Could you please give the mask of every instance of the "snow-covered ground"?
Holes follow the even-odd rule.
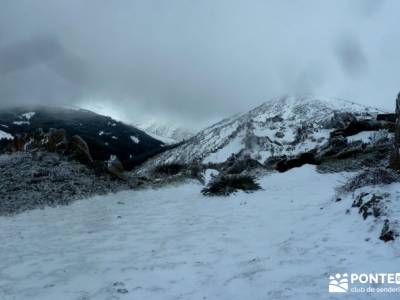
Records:
[[[240,193],[228,198],[201,196],[201,184],[191,183],[154,190],[128,191],[106,196],[100,196],[77,202],[70,206],[31,211],[16,216],[0,218],[0,299],[166,299],[331,299],[333,295],[328,293],[328,279],[331,274],[350,272],[399,272],[399,241],[384,243],[378,239],[381,227],[373,226],[372,219],[363,220],[355,208],[346,214],[352,203],[347,200],[333,202],[334,188],[346,174],[318,174],[313,166],[304,166],[285,173],[271,174],[259,180],[264,190],[251,194]],[[348,299],[395,299],[399,294],[356,294],[338,296]]]

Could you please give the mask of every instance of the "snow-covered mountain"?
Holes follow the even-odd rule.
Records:
[[[176,148],[161,154],[150,161],[146,164],[157,164],[161,162],[179,162],[188,163],[196,160],[204,163],[211,162],[223,162],[233,154],[248,155],[262,163],[271,156],[292,155],[312,150],[325,144],[328,140],[332,131],[340,126],[340,118],[335,118],[338,114],[343,113],[345,117],[360,119],[375,118],[376,114],[383,112],[378,109],[364,106],[349,101],[338,99],[332,99],[310,96],[286,96],[268,101],[246,113],[225,119],[203,130],[182,145]]]
[[[256,180],[261,188],[253,193],[244,193],[242,188],[230,194],[229,201],[217,193],[211,197],[203,193],[204,183],[208,185],[219,176],[229,178],[249,178],[249,174],[239,169],[232,173],[221,164],[201,165],[205,180],[183,180],[169,169],[163,173],[164,179],[140,176],[141,184],[124,185],[108,178],[98,178],[83,166],[63,158],[25,154],[0,155],[0,220],[2,248],[0,252],[0,299],[285,299],[332,299],[328,289],[332,275],[353,272],[369,274],[398,272],[400,224],[400,174],[385,167],[394,142],[387,138],[383,153],[379,143],[369,143],[372,134],[379,126],[377,115],[380,110],[341,100],[310,97],[284,97],[269,101],[247,113],[226,119],[206,129],[182,144],[161,147],[169,150],[148,161],[146,165],[171,161],[188,162],[195,160],[206,162],[222,162],[233,153],[251,156],[261,162],[275,155],[295,155],[340,140],[350,148],[354,142],[360,146],[357,151],[370,154],[367,158],[353,155],[335,158],[341,162],[347,159],[354,168],[350,172],[345,168],[321,172],[320,166],[305,164],[279,172],[260,172]],[[371,286],[379,292],[360,293],[357,288],[367,286],[362,282],[349,282],[350,299],[394,299],[396,288],[395,282],[378,283]],[[120,123],[83,124],[100,139],[114,137],[114,130],[122,130]],[[17,120],[3,123],[5,129],[35,124],[40,113],[33,114],[17,113]],[[128,134],[125,140],[140,145],[142,138]],[[129,187],[140,187],[91,197],[95,193],[121,190]],[[91,198],[72,203],[81,197]],[[22,211],[19,215],[1,216]],[[225,182],[223,188],[232,188]]]
[[[144,123],[137,123],[133,125],[142,130],[154,138],[163,142],[167,144],[172,144],[180,142],[186,140],[190,139],[194,134],[193,132],[189,130],[179,126],[175,124],[166,124],[155,121],[151,121]]]

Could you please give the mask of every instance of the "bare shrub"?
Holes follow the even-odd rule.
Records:
[[[369,168],[362,171],[351,178],[344,184],[340,186],[336,189],[339,193],[343,193],[352,192],[362,187],[367,186],[374,185],[389,184],[395,182],[400,181],[400,176],[395,172],[389,169],[383,168]]]
[[[260,185],[258,184],[253,176],[245,175],[223,175],[216,177],[212,180],[209,183],[202,191],[202,195],[213,196],[227,196],[239,190],[247,192],[252,192],[261,189]]]
[[[185,170],[186,166],[186,165],[178,163],[167,163],[169,164],[164,164],[156,166],[153,170],[153,175],[156,176],[171,176],[176,175]]]

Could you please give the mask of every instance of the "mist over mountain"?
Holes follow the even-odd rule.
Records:
[[[135,123],[154,119],[169,123],[179,123],[190,129],[199,130],[229,115],[243,112],[269,99],[286,94],[310,93],[353,100],[366,105],[392,109],[392,101],[398,89],[397,72],[400,67],[397,55],[400,50],[397,25],[400,6],[398,1],[343,0],[323,2],[315,0],[289,1],[225,1],[190,1],[183,3],[179,1],[158,2],[121,0],[117,3],[89,0],[84,2],[75,0],[65,2],[45,0],[39,2],[4,0],[0,6],[0,105],[13,104],[29,104],[76,105],[86,107],[88,103],[104,105],[124,116],[124,121]]]

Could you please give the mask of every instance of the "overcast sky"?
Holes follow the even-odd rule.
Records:
[[[269,99],[283,94],[306,93],[343,98],[388,109],[393,109],[396,95],[400,90],[400,28],[399,23],[400,1],[396,0],[307,0],[247,1],[192,0],[142,0],[83,0],[0,0],[0,104],[46,103],[82,106],[113,115],[127,121],[135,122],[150,119],[159,119],[197,128],[237,112],[244,112]]]

